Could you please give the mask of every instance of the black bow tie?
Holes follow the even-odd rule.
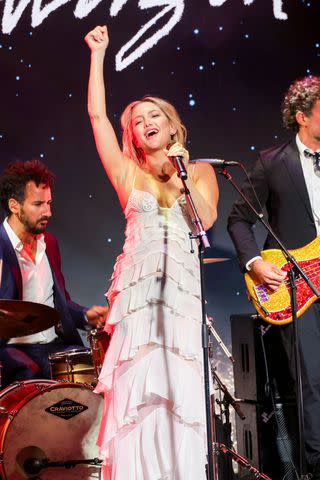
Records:
[[[304,153],[305,157],[310,158],[312,158],[314,162],[315,168],[318,170],[320,170],[320,152],[312,152],[308,150],[304,150]]]

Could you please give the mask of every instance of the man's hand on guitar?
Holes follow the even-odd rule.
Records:
[[[269,290],[273,292],[277,290],[286,277],[287,274],[280,269],[272,263],[265,261],[261,259],[258,259],[253,262],[251,266],[251,270],[254,275],[259,282],[265,284]]]

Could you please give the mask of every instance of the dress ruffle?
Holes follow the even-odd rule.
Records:
[[[103,468],[101,480],[146,480],[206,480],[206,476],[203,462],[197,460],[206,457],[205,448],[202,434],[194,427],[186,426],[173,416],[165,405],[158,405],[157,408],[146,407],[141,410],[142,421],[134,426],[130,425],[125,429],[111,442],[110,448],[113,453],[109,458],[110,463],[106,463],[105,468]]]
[[[109,317],[105,328],[113,333],[95,392],[104,393],[105,407],[98,442],[104,464],[101,480],[205,480],[206,442],[205,414],[202,363],[200,282],[197,254],[190,252],[189,226],[182,196],[170,209],[160,208],[152,194],[133,190],[125,212],[127,220],[126,239],[123,252],[117,259],[107,295],[111,305]]]
[[[125,363],[115,371],[113,390],[105,397],[106,405],[106,421],[103,436],[98,440],[102,454],[114,468],[106,466],[103,479],[128,479],[133,480],[152,479],[206,479],[203,462],[194,461],[189,465],[188,459],[191,455],[194,459],[205,458],[205,429],[203,423],[203,408],[204,401],[202,397],[203,388],[199,372],[202,365],[191,361],[187,362],[176,354],[160,347],[154,348],[148,347],[137,355],[134,361]],[[160,377],[163,381],[159,382]]]
[[[119,323],[114,331],[113,335],[100,376],[101,380],[107,389],[111,389],[113,382],[113,371],[124,362],[133,359],[141,347],[149,344],[162,345],[176,352],[187,360],[194,359],[200,361],[202,357],[201,342],[201,332],[200,319],[188,319],[174,312],[167,307],[154,304],[137,311],[124,319]]]
[[[112,283],[108,293],[108,299],[112,298],[114,294],[126,288],[128,288],[140,281],[152,275],[162,276],[170,278],[176,282],[179,288],[198,296],[200,295],[200,286],[198,276],[195,276],[195,258],[190,259],[190,252],[175,251],[166,247],[166,249],[156,243],[151,250],[142,252],[138,255],[121,255],[117,260],[112,277]]]
[[[106,429],[103,443],[108,443],[126,424],[139,423],[140,419],[139,412],[140,408],[154,403],[158,404],[164,401],[166,404],[170,403],[170,410],[181,422],[193,426],[199,426],[203,424],[203,390],[201,374],[201,364],[193,361],[187,361],[172,351],[158,346],[154,347],[148,346],[138,354],[134,360],[124,363],[115,370],[113,388],[107,400],[108,410]],[[107,388],[101,380],[95,390],[99,393]]]

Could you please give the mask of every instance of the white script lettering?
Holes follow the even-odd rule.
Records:
[[[138,4],[139,10],[144,10],[158,7],[158,11],[146,24],[142,25],[138,32],[128,41],[123,46],[116,55],[115,63],[117,71],[121,71],[133,63],[149,50],[153,48],[163,37],[167,36],[180,21],[183,15],[185,7],[185,0],[139,0]],[[31,25],[34,29],[41,24],[48,16],[48,15],[69,2],[71,0],[53,0],[42,7],[42,0],[10,0],[5,0],[2,21],[2,33],[10,35],[17,25],[23,13],[28,5],[33,2],[31,17]],[[103,0],[78,0],[74,13],[75,17],[81,19],[86,17]],[[273,13],[275,18],[281,20],[287,20],[288,16],[283,10],[283,0],[272,0],[273,4]],[[110,7],[110,17],[116,17],[129,0],[113,0]],[[210,6],[217,7],[222,6],[227,0],[209,0]],[[157,29],[157,24],[165,15],[169,15],[169,19]],[[253,4],[255,0],[243,0],[245,6],[249,6]],[[139,42],[143,36],[148,36],[143,41]]]

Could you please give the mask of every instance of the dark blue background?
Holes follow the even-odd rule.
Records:
[[[122,46],[150,19],[159,11],[160,6],[141,11],[137,1],[128,1],[115,18],[109,15],[110,2],[101,2],[85,19],[79,20],[73,14],[76,3],[69,3],[52,13],[36,28],[31,27],[31,1],[10,35],[0,33],[1,88],[0,93],[0,155],[1,169],[11,159],[41,158],[56,174],[57,180],[54,192],[54,215],[49,228],[59,238],[68,288],[74,299],[83,304],[102,303],[116,255],[120,253],[123,241],[124,220],[117,198],[105,174],[97,155],[86,110],[86,90],[89,62],[89,51],[83,40],[84,35],[97,24],[108,23],[110,43],[105,66],[108,110],[120,137],[119,115],[127,103],[148,93],[163,97],[174,103],[188,128],[190,153],[193,158],[213,157],[241,161],[249,168],[257,155],[257,151],[282,142],[291,136],[281,126],[280,104],[284,93],[292,80],[310,74],[320,74],[319,24],[320,6],[318,1],[284,0],[282,10],[288,14],[288,20],[275,19],[272,0],[255,0],[250,6],[239,0],[229,0],[219,7],[212,7],[207,0],[185,1],[183,17],[171,32],[140,58],[122,71],[115,70],[115,56]],[[206,266],[206,292],[208,313],[214,316],[216,329],[226,343],[230,343],[229,314],[250,311],[234,251],[226,230],[227,216],[236,195],[225,179],[219,178],[220,190],[219,219],[210,233],[212,248],[205,253],[210,257],[229,257],[229,261]],[[230,369],[224,355],[217,350],[217,362]],[[232,169],[235,179],[241,183],[244,174]],[[172,13],[159,22],[164,25]],[[1,18],[5,2],[1,2],[0,13]]]

